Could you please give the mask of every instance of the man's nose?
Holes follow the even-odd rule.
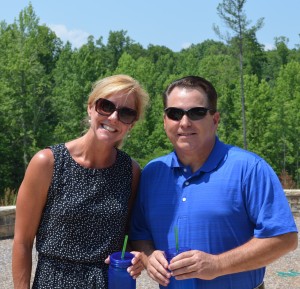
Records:
[[[180,121],[180,125],[185,126],[190,126],[191,125],[191,121],[185,113]]]

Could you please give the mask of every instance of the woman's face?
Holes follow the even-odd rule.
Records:
[[[94,132],[96,138],[103,141],[113,144],[112,145],[123,140],[128,131],[133,127],[134,123],[130,124],[125,123],[119,120],[118,116],[119,112],[116,110],[110,115],[103,115],[97,112],[94,105],[88,108],[88,112],[91,120],[91,128]],[[124,108],[128,108],[136,111],[135,102],[135,97],[133,94],[129,95],[119,92],[108,97],[107,99],[114,104],[117,109]]]

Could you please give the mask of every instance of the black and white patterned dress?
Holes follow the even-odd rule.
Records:
[[[32,288],[85,289],[95,288],[103,289],[108,288],[107,281],[108,266],[104,262],[105,258],[113,252],[121,250],[124,238],[132,180],[132,165],[130,157],[122,151],[118,150],[115,164],[109,168],[101,169],[91,169],[83,167],[74,161],[64,144],[60,144],[50,147],[54,155],[54,172],[46,203],[36,237],[36,246],[39,256],[34,282]]]

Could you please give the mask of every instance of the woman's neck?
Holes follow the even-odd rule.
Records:
[[[104,168],[112,166],[116,162],[117,151],[115,147],[110,145],[106,145],[98,141],[97,143],[89,138],[88,135],[84,135],[84,136],[66,143],[66,147],[67,147],[73,159],[81,165],[88,168]]]

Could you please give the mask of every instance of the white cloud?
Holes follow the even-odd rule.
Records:
[[[186,49],[190,47],[191,45],[191,43],[185,42],[187,43],[184,43],[180,46],[184,49]]]
[[[265,51],[274,50],[275,48],[274,44],[264,44],[264,49]]]
[[[64,42],[69,41],[74,47],[79,48],[84,44],[87,43],[87,39],[90,34],[84,31],[80,30],[68,30],[66,26],[65,25],[57,24],[59,25],[54,24],[50,24],[49,26],[51,30],[53,30],[58,37]]]

